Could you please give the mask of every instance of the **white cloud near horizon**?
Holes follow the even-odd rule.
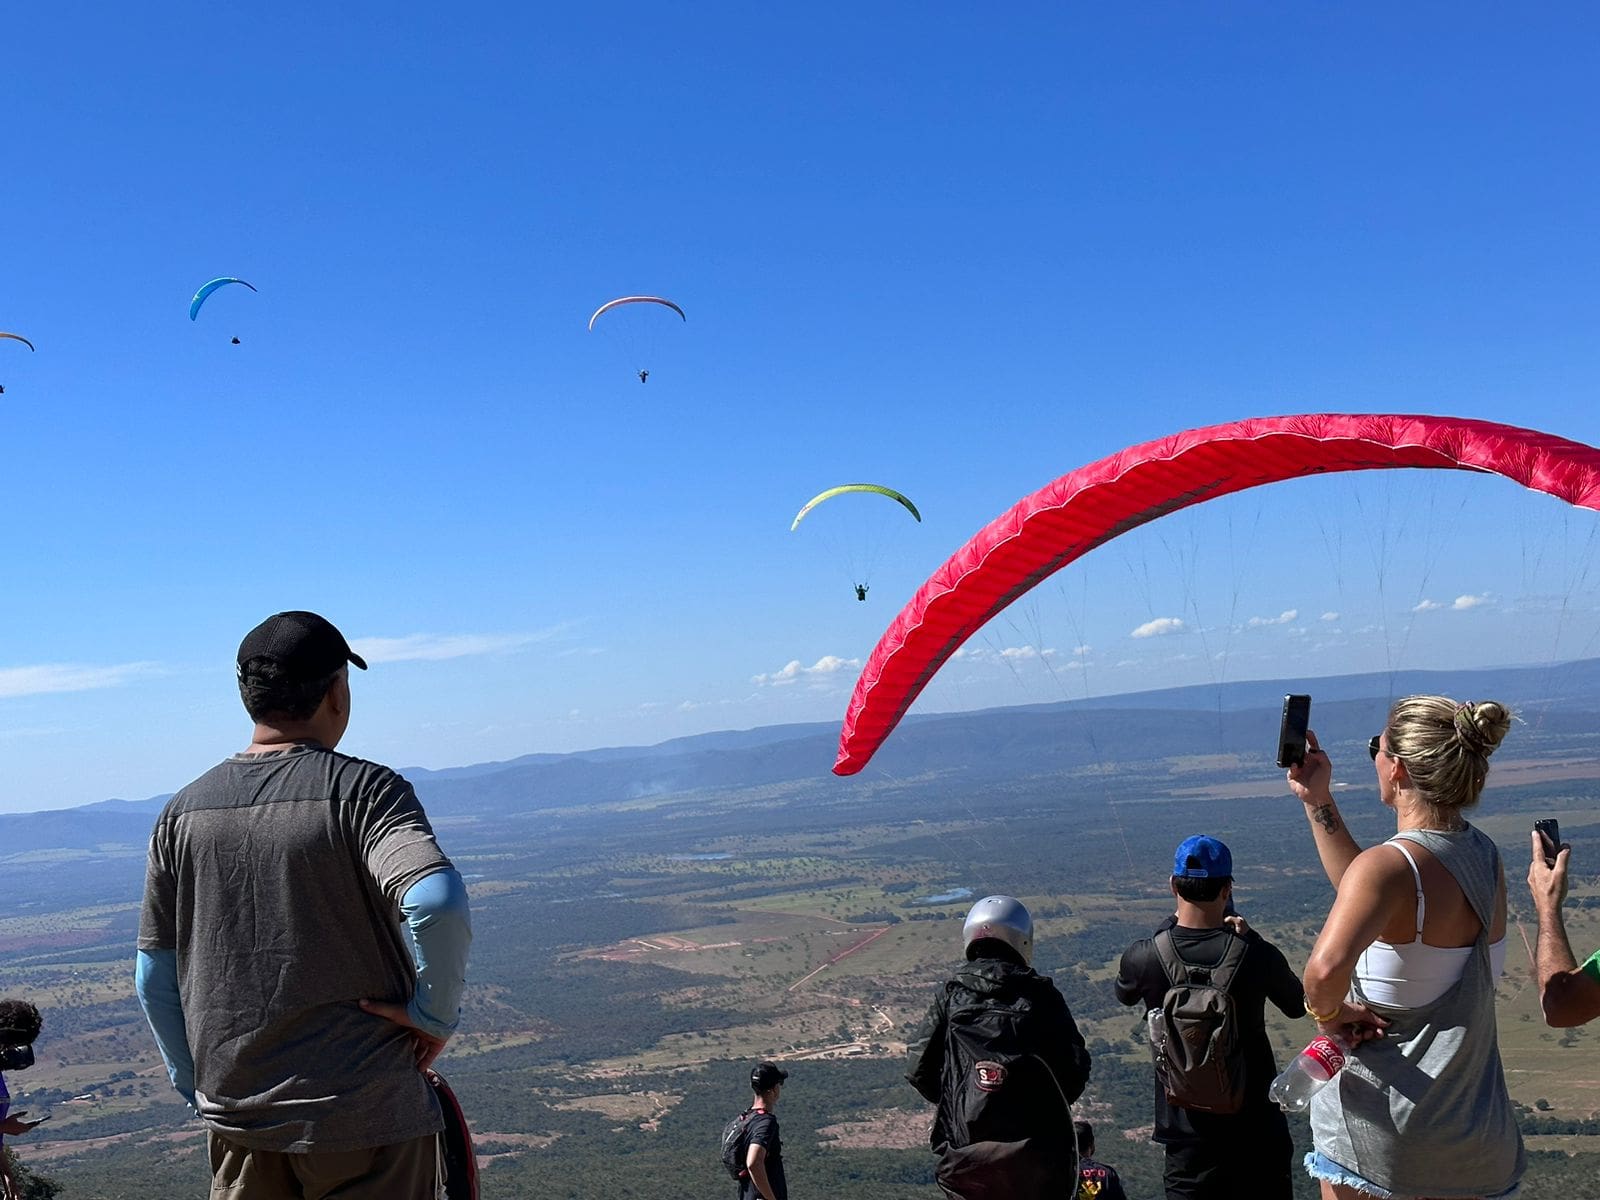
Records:
[[[559,629],[531,633],[509,634],[416,634],[399,637],[378,637],[355,639],[351,647],[370,663],[392,663],[418,661],[445,661],[459,658],[517,652],[554,637]]]
[[[1146,638],[1166,635],[1183,631],[1186,627],[1184,622],[1181,618],[1171,617],[1161,617],[1145,623],[1134,629],[1130,636],[1137,638]]]
[[[142,661],[130,663],[99,666],[77,664],[43,664],[31,666],[0,668],[0,699],[35,695],[69,693],[121,687],[135,679],[153,674],[161,669],[158,663]]]
[[[751,677],[751,682],[759,686],[785,686],[804,681],[816,681],[846,670],[858,668],[861,664],[859,659],[848,659],[833,655],[824,655],[808,668],[796,658],[775,672],[758,674]]]
[[[963,660],[980,664],[1013,663],[1049,660],[1053,662],[1061,658],[1061,651],[1052,647],[1041,648],[1032,645],[1005,647],[959,647],[951,656],[951,660]],[[1082,669],[1084,664],[1080,661],[1068,660],[1063,667]],[[1090,648],[1086,646],[1075,649],[1072,653],[1080,658]]]
[[[1467,610],[1487,604],[1491,602],[1491,596],[1487,593],[1477,595],[1469,594],[1456,597],[1451,606],[1453,610],[1460,611]]]
[[[1337,622],[1340,618],[1341,614],[1334,611],[1328,611],[1321,614],[1320,620],[1327,622]]]
[[[1030,645],[1002,648],[999,653],[1005,659],[1016,661],[1023,661],[1056,657],[1058,651],[1053,648],[1046,648],[1042,650]]]
[[[1411,611],[1417,613],[1432,611],[1439,609],[1443,607],[1442,603],[1429,599],[1424,599],[1413,607]]]
[[[1298,609],[1290,609],[1282,612],[1276,617],[1250,617],[1246,624],[1248,628],[1258,628],[1272,626],[1287,625],[1298,618]]]

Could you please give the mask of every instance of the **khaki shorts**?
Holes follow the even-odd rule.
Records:
[[[214,1131],[208,1131],[208,1146],[212,1177],[210,1200],[319,1200],[336,1194],[340,1200],[436,1200],[440,1183],[436,1135],[429,1135],[404,1142],[352,1151],[291,1153],[250,1149],[231,1142]]]

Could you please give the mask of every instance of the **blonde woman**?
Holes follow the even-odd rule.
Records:
[[[1395,703],[1384,727],[1369,743],[1381,802],[1396,816],[1396,835],[1363,851],[1350,834],[1331,795],[1332,763],[1310,734],[1305,762],[1288,770],[1291,791],[1303,802],[1319,856],[1338,894],[1305,969],[1306,1008],[1321,1031],[1358,1043],[1345,1068],[1311,1103],[1314,1150],[1305,1163],[1326,1200],[1360,1200],[1365,1197],[1494,1198],[1513,1194],[1525,1169],[1525,1154],[1504,1079],[1497,1042],[1493,984],[1504,964],[1506,909],[1505,877],[1495,845],[1464,818],[1481,796],[1490,756],[1510,727],[1510,710],[1493,701],[1460,703],[1441,696],[1412,696]]]

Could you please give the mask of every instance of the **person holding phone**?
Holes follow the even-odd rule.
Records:
[[[1538,918],[1536,965],[1542,1011],[1547,1025],[1559,1028],[1577,1027],[1600,1017],[1600,949],[1579,966],[1564,927],[1562,908],[1567,893],[1570,846],[1563,843],[1553,845],[1537,827],[1533,834],[1528,884]]]
[[[1311,732],[1304,761],[1287,769],[1289,787],[1305,807],[1318,855],[1338,894],[1304,970],[1306,1009],[1320,1030],[1354,1045],[1347,1065],[1310,1103],[1314,1151],[1306,1159],[1307,1172],[1321,1181],[1324,1200],[1448,1195],[1495,1198],[1516,1190],[1526,1167],[1525,1153],[1498,1051],[1494,985],[1505,956],[1506,891],[1498,849],[1462,815],[1479,801],[1492,754],[1509,729],[1513,714],[1494,701],[1460,703],[1442,696],[1411,696],[1395,702],[1381,731],[1369,741],[1380,801],[1395,814],[1397,833],[1386,843],[1362,849],[1347,829],[1331,794],[1332,764]]]

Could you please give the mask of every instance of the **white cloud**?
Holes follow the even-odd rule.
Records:
[[[1058,652],[1052,648],[1046,648],[1041,651],[1033,645],[1015,647],[1006,647],[999,651],[1002,658],[1014,661],[1024,661],[1055,657]]]
[[[1286,625],[1298,618],[1298,610],[1292,609],[1282,612],[1278,617],[1251,617],[1247,622],[1247,628],[1258,628],[1270,626]]]
[[[1341,614],[1335,611],[1329,611],[1321,614],[1320,620],[1327,622],[1335,622],[1340,620]]]
[[[1413,607],[1411,611],[1416,613],[1432,611],[1439,609],[1443,607],[1442,603],[1429,599],[1424,599]]]
[[[382,637],[358,639],[352,643],[353,649],[370,663],[392,663],[412,661],[442,661],[466,657],[511,653],[556,636],[556,629],[534,633],[512,634],[455,634],[451,635],[419,634],[389,638]]]
[[[1486,593],[1479,595],[1470,594],[1459,596],[1454,600],[1451,607],[1457,611],[1464,611],[1490,603],[1490,595]]]
[[[1082,644],[1074,647],[1072,652],[1075,657],[1085,657],[1092,651],[1093,647],[1088,644]]]
[[[748,695],[739,697],[726,697],[715,700],[697,700],[685,699],[676,705],[676,712],[687,713],[713,708],[727,708],[747,704],[760,699],[759,695],[753,693]]]
[[[824,655],[808,668],[796,658],[775,672],[759,674],[752,677],[752,682],[759,686],[786,686],[802,681],[815,681],[842,671],[860,667],[860,659],[847,659],[832,655]]]
[[[1148,622],[1138,627],[1131,632],[1131,636],[1135,638],[1146,638],[1166,635],[1183,631],[1186,627],[1183,619],[1172,617],[1161,617]]]
[[[80,692],[120,687],[140,677],[158,672],[158,665],[149,661],[105,666],[95,666],[75,664],[44,664],[32,666],[0,668],[0,698],[11,698],[35,695]]]

